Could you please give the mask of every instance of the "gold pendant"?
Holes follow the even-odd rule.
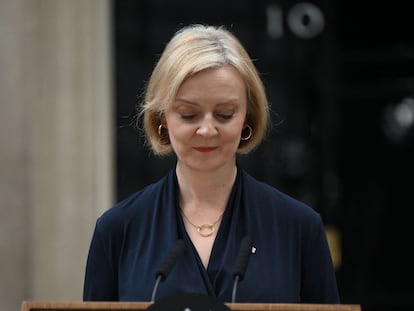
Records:
[[[208,237],[212,235],[215,231],[215,229],[214,224],[202,224],[204,225],[197,226],[197,230],[199,234],[203,237]],[[203,234],[203,230],[208,232],[204,232]]]

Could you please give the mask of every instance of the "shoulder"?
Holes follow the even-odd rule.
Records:
[[[172,177],[170,172],[158,181],[148,185],[120,201],[103,213],[97,220],[97,227],[106,232],[116,230],[123,228],[136,219],[143,216],[151,211],[157,199],[159,198],[160,194],[166,186]]]
[[[260,181],[249,174],[245,171],[242,171],[243,189],[244,194],[246,200],[251,201],[249,202],[257,207],[255,208],[267,210],[265,214],[269,213],[281,216],[282,214],[284,219],[289,218],[299,220],[311,221],[319,224],[321,221],[319,213],[307,204],[295,198],[264,182]]]

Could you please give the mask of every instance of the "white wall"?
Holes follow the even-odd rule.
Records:
[[[81,300],[84,268],[89,243],[96,217],[113,203],[113,147],[111,47],[111,14],[109,0],[0,0],[0,201],[0,310],[19,310],[22,300]]]

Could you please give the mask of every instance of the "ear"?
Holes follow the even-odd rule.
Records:
[[[164,128],[168,128],[167,123],[165,116],[165,115],[163,112],[160,117],[160,123]]]
[[[247,124],[248,126],[248,119],[247,114],[246,114],[243,124],[243,129]]]

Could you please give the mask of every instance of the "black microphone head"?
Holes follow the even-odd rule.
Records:
[[[233,272],[233,277],[234,277],[238,276],[240,281],[243,279],[250,256],[252,252],[252,249],[253,243],[250,237],[251,236],[246,235],[243,239],[241,243],[238,256]]]
[[[155,276],[156,278],[161,277],[161,280],[163,280],[167,277],[179,258],[184,253],[185,247],[184,241],[181,239],[179,239],[174,246],[170,252],[168,257],[166,259],[161,267],[156,271],[156,275]]]
[[[224,303],[220,301],[217,297],[209,296],[203,294],[179,292],[166,297],[161,299],[154,303],[148,306],[146,310],[151,311],[181,311],[185,310],[202,311],[231,311],[231,309]]]

